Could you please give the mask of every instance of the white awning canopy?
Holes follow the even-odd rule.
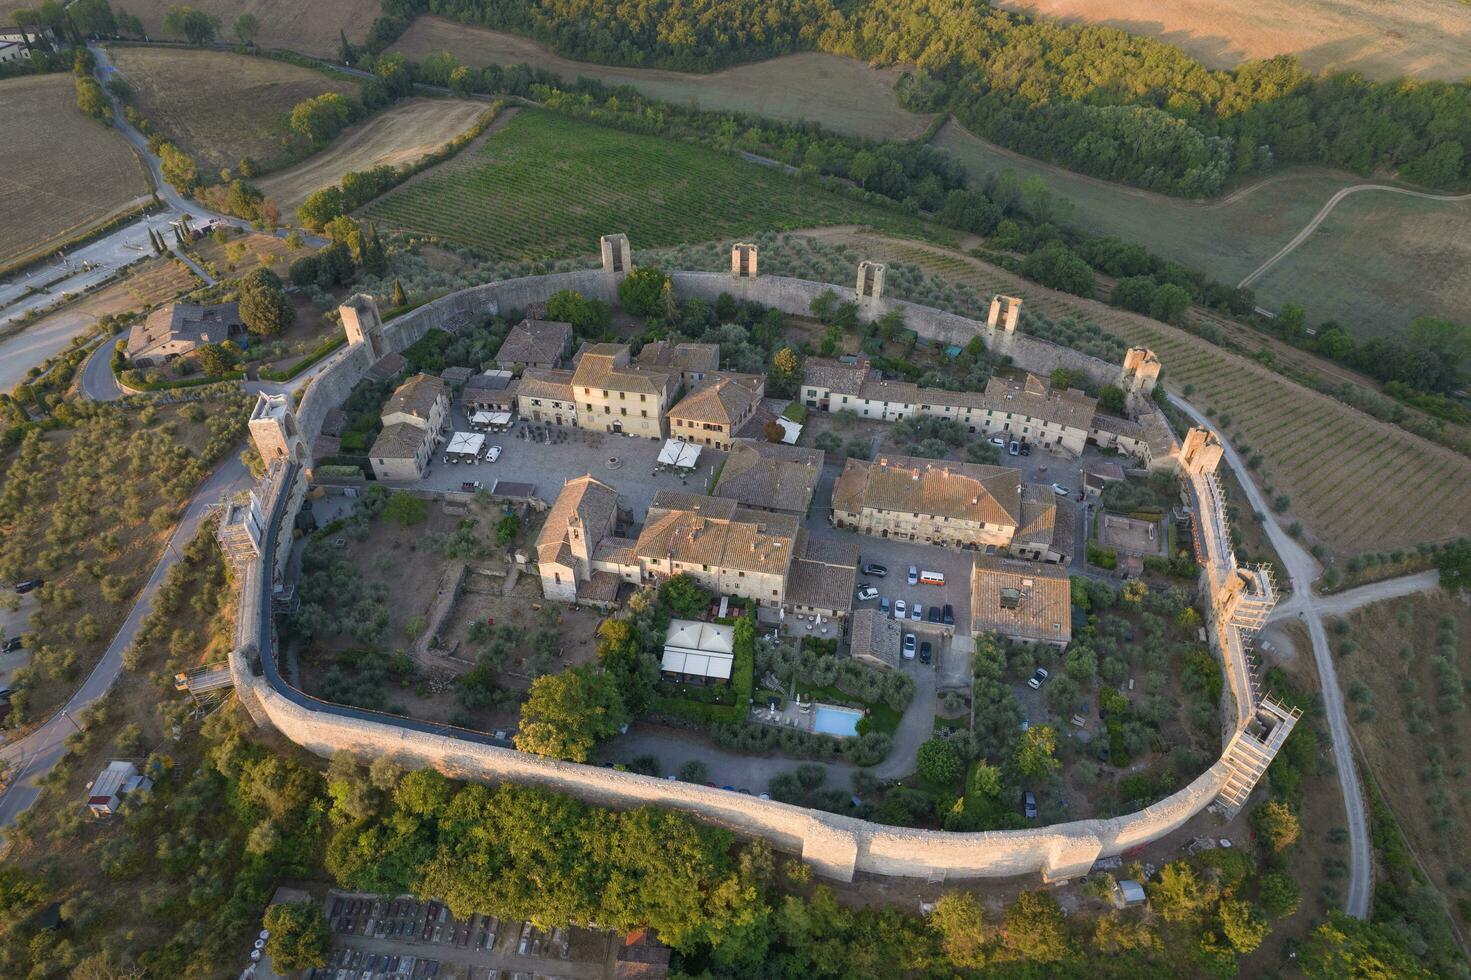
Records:
[[[474,414],[471,419],[473,425],[486,427],[503,426],[508,426],[511,421],[510,413],[479,411]]]
[[[803,429],[801,424],[784,417],[778,417],[776,421],[783,431],[782,444],[795,445],[797,442]]]
[[[667,631],[661,666],[663,672],[725,680],[730,679],[733,669],[733,627],[687,620],[673,620]]]
[[[485,436],[479,433],[461,432],[454,432],[444,453],[451,455],[478,456],[484,446]]]
[[[659,455],[658,462],[662,465],[691,469],[696,466],[702,447],[676,439],[667,439]]]

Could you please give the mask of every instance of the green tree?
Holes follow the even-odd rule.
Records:
[[[502,516],[496,523],[496,535],[498,544],[505,546],[512,542],[521,529],[521,518],[515,514],[508,514]]]
[[[1265,912],[1275,918],[1282,918],[1293,914],[1299,906],[1301,897],[1300,889],[1296,882],[1289,874],[1282,872],[1270,872],[1261,876],[1258,887],[1258,901]]]
[[[1108,384],[1100,387],[1098,394],[1098,404],[1101,409],[1112,414],[1123,416],[1126,411],[1126,396],[1122,389],[1116,385]]]
[[[515,737],[516,748],[521,751],[577,762],[585,762],[598,742],[616,735],[629,719],[614,679],[588,664],[555,674],[544,675],[533,681],[528,698],[522,707],[520,727]]]
[[[331,931],[321,905],[313,901],[295,903],[280,903],[270,906],[265,913],[263,925],[271,934],[266,945],[266,952],[271,958],[272,966],[281,971],[303,970],[325,966],[332,941]]]
[[[1306,316],[1304,308],[1297,304],[1288,303],[1284,305],[1278,313],[1275,321],[1277,327],[1284,337],[1290,341],[1294,341],[1304,336],[1306,332]]]
[[[1182,323],[1191,303],[1189,293],[1182,287],[1173,283],[1165,283],[1157,288],[1151,298],[1149,312],[1150,316],[1167,323],[1176,324]]]
[[[963,770],[963,763],[958,749],[951,740],[939,738],[931,738],[919,746],[916,758],[917,770],[921,777],[936,786],[949,786],[959,780]]]
[[[1336,910],[1330,912],[1328,920],[1312,932],[1301,947],[1298,963],[1304,974],[1312,980],[1429,980],[1433,975],[1406,946],[1406,938],[1395,926],[1356,919]]]
[[[1195,918],[1209,901],[1210,897],[1206,888],[1189,865],[1177,860],[1166,865],[1160,871],[1155,881],[1150,882],[1147,886],[1151,907],[1167,921],[1174,922],[1188,921]]]
[[[1251,814],[1251,822],[1258,838],[1267,849],[1274,853],[1280,853],[1297,842],[1302,834],[1298,817],[1289,806],[1281,801],[1272,800],[1259,805]]]
[[[219,344],[207,344],[200,347],[195,354],[205,375],[216,375],[223,374],[233,369],[239,362],[242,350],[232,341],[225,341]]]
[[[668,579],[659,588],[659,601],[666,606],[677,616],[684,618],[695,618],[702,615],[714,599],[713,594],[702,586],[687,574],[681,574]]]
[[[395,278],[390,301],[392,307],[399,308],[406,306],[408,302],[406,294],[400,281]]]
[[[422,523],[427,520],[427,501],[423,498],[407,492],[394,492],[389,495],[382,512],[384,518],[406,527]]]
[[[549,297],[546,303],[546,314],[548,319],[571,323],[579,336],[597,335],[611,323],[611,309],[600,300],[586,298],[572,290],[561,290]]]
[[[1025,775],[1035,778],[1043,778],[1056,772],[1062,764],[1055,756],[1056,748],[1056,737],[1054,729],[1047,725],[1037,725],[1029,728],[1017,738],[1013,752],[1013,760],[1019,771]]]
[[[978,969],[985,966],[988,939],[982,906],[976,896],[968,891],[944,894],[936,903],[927,920],[928,927],[937,934],[949,965],[963,969]]]
[[[1234,899],[1221,899],[1218,910],[1222,933],[1236,953],[1246,955],[1256,950],[1270,932],[1270,927],[1262,916],[1248,902]]]
[[[267,268],[259,268],[241,281],[239,297],[239,311],[242,321],[250,332],[260,336],[275,336],[285,331],[295,320],[295,310],[278,277]]]
[[[197,165],[191,156],[172,143],[166,142],[159,146],[160,168],[163,177],[169,184],[182,193],[187,194],[196,186],[199,181]]]
[[[190,44],[204,45],[213,41],[216,34],[215,22],[208,14],[186,6],[171,6],[164,15],[163,26],[165,32],[186,39]]]
[[[247,11],[239,15],[234,23],[234,31],[238,39],[243,43],[249,45],[254,44],[258,37],[261,29],[260,21],[254,14]]]
[[[647,266],[633,269],[618,285],[619,302],[625,311],[635,316],[648,317],[664,315],[667,311],[667,299],[666,292],[670,287],[670,279],[656,267]]]
[[[1004,937],[1007,948],[1020,958],[1031,962],[1044,963],[1056,962],[1066,958],[1072,953],[1062,909],[1051,895],[1043,892],[1024,892],[1006,912]]]
[[[1471,539],[1460,539],[1439,549],[1434,555],[1434,563],[1439,572],[1439,581],[1442,588],[1453,594],[1471,591]]]
[[[329,92],[303,101],[294,106],[290,115],[290,127],[292,131],[314,143],[325,143],[337,135],[350,122],[351,110],[346,98],[337,93]]]
[[[101,120],[107,119],[110,114],[110,105],[103,89],[92,76],[78,77],[75,81],[77,106],[84,115]]]

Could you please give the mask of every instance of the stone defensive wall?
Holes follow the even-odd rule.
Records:
[[[848,881],[858,872],[930,879],[1000,877],[1037,873],[1051,881],[1085,874],[1099,858],[1117,855],[1174,831],[1213,802],[1231,777],[1224,758],[1176,793],[1141,811],[1115,818],[1086,820],[1022,830],[957,833],[893,827],[707,787],[524,754],[489,735],[325,702],[295,688],[277,671],[272,603],[274,576],[264,557],[242,568],[237,643],[229,659],[238,697],[257,724],[271,727],[321,757],[344,749],[366,758],[388,755],[409,766],[431,766],[454,778],[534,784],[617,809],[649,804],[675,809],[749,837],[763,837],[783,851],[800,854],[820,875]],[[586,270],[484,284],[440,298],[382,325],[389,348],[400,352],[434,328],[455,331],[486,316],[540,302],[564,288],[615,303],[618,275],[600,270]],[[901,301],[860,297],[861,314],[869,319],[896,308],[922,337],[960,345],[981,334],[993,350],[1034,371],[1049,372],[1060,365],[1082,371],[1101,382],[1117,379],[1117,365],[955,315]],[[780,277],[738,279],[721,273],[675,272],[671,277],[678,294],[714,300],[721,292],[805,316],[812,298],[829,288],[846,300],[858,297],[855,289]],[[341,404],[375,360],[367,342],[354,342],[317,374],[296,410],[297,428],[306,447],[316,439],[327,411]],[[290,459],[276,463],[258,490],[267,519],[262,555],[275,554],[279,529],[291,527],[302,495],[291,491],[305,471]]]

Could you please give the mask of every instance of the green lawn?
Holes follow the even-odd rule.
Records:
[[[523,110],[477,149],[425,174],[363,208],[362,215],[383,225],[431,235],[485,250],[498,258],[537,261],[588,254],[602,233],[625,231],[635,249],[827,224],[862,223],[900,231],[918,229],[918,223],[894,211],[853,201],[771,168],[751,164],[721,152],[661,138],[631,134],[544,111]]]

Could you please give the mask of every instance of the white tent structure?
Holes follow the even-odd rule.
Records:
[[[660,670],[665,674],[678,676],[690,682],[703,683],[708,681],[729,682],[733,671],[733,627],[724,625],[677,619],[670,622],[667,633]]]
[[[478,429],[503,429],[511,425],[511,414],[504,412],[477,411],[471,418],[471,425]]]
[[[667,439],[657,459],[660,465],[683,469],[692,470],[697,466],[702,447],[676,439]]]
[[[446,457],[455,459],[459,461],[473,461],[478,459],[484,447],[485,439],[484,434],[467,432],[454,432],[445,450]]]

